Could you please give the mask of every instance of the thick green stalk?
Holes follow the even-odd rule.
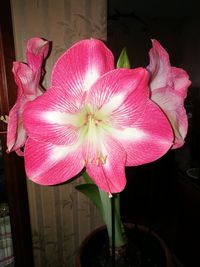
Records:
[[[126,245],[127,242],[123,224],[122,224],[120,216],[120,198],[119,194],[116,194],[112,196],[114,199],[115,209],[114,213],[115,231],[115,244],[114,244],[117,249],[117,247],[119,248],[125,245]],[[108,194],[104,192],[99,189],[99,192],[101,200],[102,205],[103,217],[105,224],[106,224],[109,238],[110,246],[112,246],[112,212],[111,199]]]

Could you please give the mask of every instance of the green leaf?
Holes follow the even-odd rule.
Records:
[[[86,171],[85,173],[84,171],[83,175],[84,179],[87,184],[94,184],[93,180],[91,178]]]
[[[124,49],[122,50],[118,60],[117,63],[117,68],[131,68],[130,62],[127,54],[126,48],[122,48]]]
[[[103,216],[102,209],[101,199],[99,194],[99,190],[97,186],[94,184],[89,183],[85,184],[82,184],[78,185],[75,187],[78,191],[82,193],[90,199],[99,210],[102,216]]]

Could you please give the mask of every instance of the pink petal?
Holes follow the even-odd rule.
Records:
[[[184,103],[184,101],[187,96],[187,92],[188,88],[191,84],[191,80],[190,82],[189,77],[186,71],[180,68],[172,67],[172,76],[174,89],[178,95],[180,95],[182,98],[182,103]]]
[[[13,69],[12,69],[16,83],[18,87],[17,101],[9,113],[8,127],[7,136],[7,152],[16,151],[20,156],[22,153],[20,148],[23,147],[26,141],[27,135],[24,128],[22,120],[22,115],[25,104],[41,94],[41,92],[38,88],[38,81],[37,77],[29,67],[29,66],[23,63],[19,62],[14,62],[13,65]]]
[[[160,109],[152,101],[148,101],[144,112],[140,118],[131,127],[120,132],[114,132],[114,136],[122,145],[127,153],[127,159],[126,166],[135,166],[145,164],[154,161],[162,156],[169,150],[172,145],[174,137],[173,134],[172,129],[166,117]]]
[[[24,94],[28,97],[30,97],[30,100],[33,99],[33,96],[36,96],[41,94],[41,91],[39,89],[39,84],[40,76],[38,76],[38,74],[33,72],[33,71],[29,66],[24,63],[18,62],[13,62],[13,69],[12,69],[16,83],[18,86],[18,97],[19,97],[23,94]]]
[[[122,191],[125,187],[126,183],[125,171],[125,167],[126,154],[122,146],[115,140],[109,137],[105,138],[104,143],[103,154],[105,162],[104,164],[99,163],[101,164],[98,165],[98,159],[91,160],[91,162],[87,162],[86,169],[88,173],[100,189],[111,194],[112,193],[117,193]],[[101,158],[100,161],[101,163]]]
[[[24,100],[21,98],[20,98],[9,112],[8,122],[7,133],[7,150],[8,152],[20,150],[19,149],[24,146],[27,136],[22,123],[22,118],[20,112],[20,106],[23,105]]]
[[[22,155],[20,148],[24,146],[27,136],[23,126],[22,117],[23,110],[26,103],[33,100],[38,96],[42,94],[42,92],[39,87],[39,83],[41,78],[41,66],[45,57],[47,56],[48,50],[48,42],[43,40],[39,38],[33,38],[28,41],[27,46],[27,56],[28,64],[20,62],[13,62],[13,67],[12,69],[16,84],[17,84],[18,88],[17,100],[16,103],[9,113],[7,140],[8,152],[15,150],[17,154]]]
[[[27,45],[27,52],[26,50],[27,62],[28,64],[32,70],[37,71],[40,69],[44,59],[46,58],[49,50],[49,42],[40,38],[32,38],[28,40]]]
[[[113,125],[124,126],[130,125],[131,123],[135,122],[141,114],[144,108],[146,101],[149,96],[148,81],[149,76],[146,70],[142,68],[138,68],[133,70],[127,69],[119,69],[111,71],[102,76],[93,86],[90,92],[89,91],[88,99],[94,111],[99,110],[99,114],[109,118],[109,123]]]
[[[162,46],[155,40],[152,41],[153,46],[150,52],[150,64],[147,68],[151,73],[150,87],[151,91],[151,97],[153,101],[159,105],[166,114],[173,128],[175,135],[175,140],[174,144],[172,148],[177,148],[183,145],[187,132],[188,125],[187,116],[184,106],[184,101],[187,95],[187,90],[191,83],[189,80],[188,74],[182,69],[173,67],[171,67],[168,54]]]
[[[32,139],[28,138],[25,147],[24,155],[25,159],[25,167],[28,178],[34,182],[43,185],[53,185],[65,182],[78,174],[82,170],[83,166],[82,154],[80,148],[74,148],[66,146],[55,146],[48,143],[37,142]]]
[[[75,114],[80,107],[77,100],[77,107],[75,101],[68,92],[58,88],[54,87],[45,92],[44,94],[33,101],[28,103],[25,108],[23,115],[23,120],[24,126],[29,136],[32,138],[40,140],[54,144],[61,145],[71,144],[77,141],[78,135],[78,131],[77,127],[72,124],[75,118]]]
[[[161,88],[153,91],[155,92],[152,95],[152,99],[155,103],[159,103],[159,105],[163,111],[164,111],[168,118],[173,128],[175,135],[175,140],[172,149],[177,148],[183,145],[184,144],[184,140],[186,136],[188,127],[188,120],[185,108],[184,107],[184,100],[182,96],[178,93],[171,89],[172,88],[164,87],[166,88]]]
[[[21,146],[20,148],[15,150],[15,151],[17,155],[22,157],[23,155],[24,157],[24,153],[22,149],[21,150]]]
[[[70,89],[70,93],[75,97],[79,96],[84,91],[88,91],[94,82],[102,75],[108,71],[114,68],[114,61],[113,56],[111,52],[101,41],[94,39],[87,39],[89,40],[84,40],[77,43],[68,50],[59,58],[57,62],[54,66],[52,76],[52,85],[55,86],[61,87],[65,90]]]
[[[154,90],[154,88],[160,88],[166,86],[166,84],[171,85],[172,85],[171,76],[171,67],[169,59],[169,56],[165,49],[161,46],[159,42],[155,40],[152,40],[152,47],[149,52],[150,62],[149,66],[146,68],[150,71],[151,75],[151,90]]]

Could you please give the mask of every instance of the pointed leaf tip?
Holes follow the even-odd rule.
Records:
[[[98,209],[103,219],[102,207],[101,200],[99,193],[99,190],[97,186],[94,184],[90,184],[90,183],[88,184],[82,184],[78,185],[75,187],[78,191],[82,193],[89,198]]]
[[[120,54],[119,58],[117,62],[117,68],[131,68],[130,62],[128,56],[126,49],[127,48],[123,48],[123,49]]]
[[[87,172],[84,172],[83,175],[83,177],[85,181],[85,183],[90,184],[94,184],[93,180],[91,178]]]

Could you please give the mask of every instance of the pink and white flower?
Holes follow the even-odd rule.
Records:
[[[15,81],[18,87],[17,100],[15,104],[9,113],[8,125],[7,134],[7,152],[15,151],[19,156],[23,155],[21,149],[24,145],[27,138],[27,135],[23,125],[22,119],[22,115],[24,107],[26,103],[33,100],[38,96],[42,94],[39,84],[41,78],[42,64],[48,53],[49,46],[48,42],[43,40],[39,38],[31,38],[27,43],[27,50],[26,54],[27,58],[27,64],[20,62],[14,62],[12,71],[14,75]]]
[[[152,47],[149,53],[150,59],[150,63],[147,68],[151,75],[150,81],[151,99],[160,106],[167,116],[173,128],[175,136],[174,144],[172,148],[173,149],[181,147],[184,143],[184,140],[186,136],[188,127],[188,121],[186,112],[184,106],[184,101],[187,95],[187,90],[191,83],[188,74],[183,69],[174,67],[171,66],[169,56],[166,50],[162,47],[158,41],[152,39]]]
[[[28,177],[35,182],[44,185],[51,185],[64,182],[77,175],[85,167],[87,172],[99,187],[103,190],[110,193],[123,191],[126,183],[124,167],[138,165],[153,161],[165,154],[171,146],[173,141],[173,133],[170,125],[166,117],[157,105],[149,99],[148,81],[149,75],[145,69],[141,68],[133,69],[114,69],[114,60],[112,54],[101,41],[94,39],[79,41],[60,57],[54,67],[52,75],[52,87],[41,96],[26,105],[23,115],[23,121],[29,137],[25,146],[25,166]]]

